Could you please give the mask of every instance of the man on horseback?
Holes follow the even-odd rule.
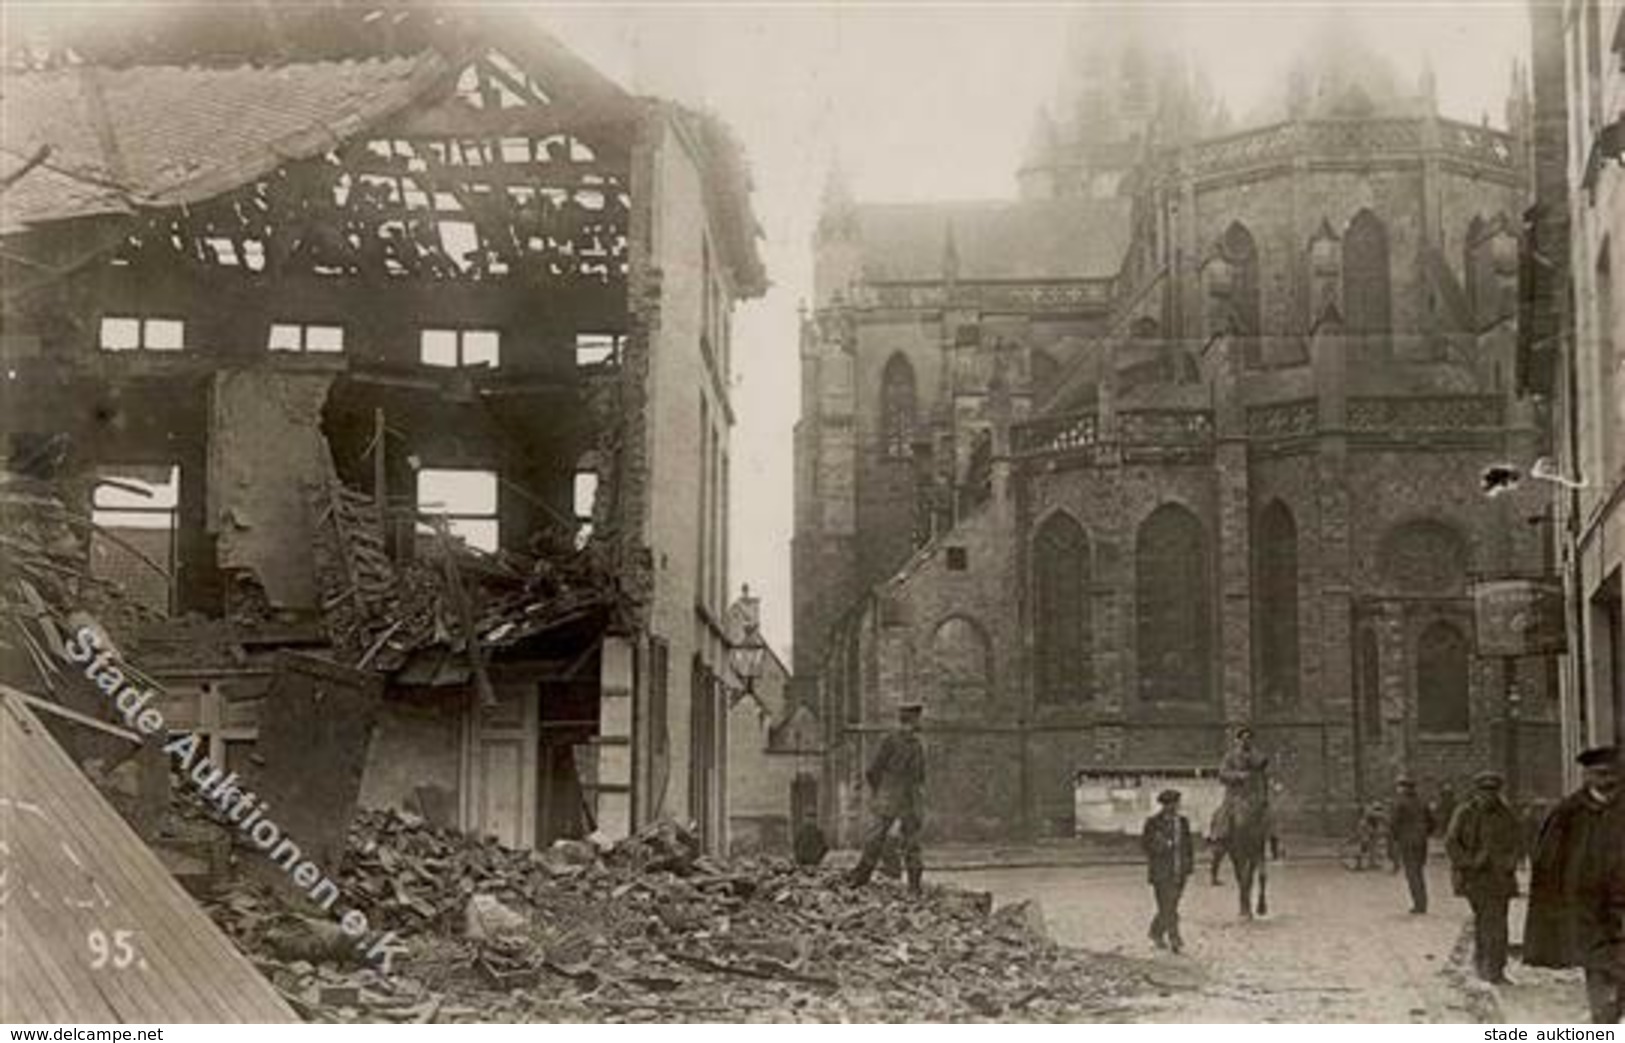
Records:
[[[1242,725],[1235,733],[1231,749],[1222,760],[1217,776],[1224,788],[1224,797],[1213,818],[1212,835],[1216,855],[1228,854],[1236,873],[1239,899],[1243,916],[1252,916],[1251,903],[1255,874],[1259,885],[1258,913],[1267,911],[1264,861],[1269,839],[1273,834],[1269,803],[1268,757],[1253,748],[1251,728]]]
[[[1239,821],[1252,808],[1262,808],[1266,828],[1269,824],[1269,793],[1268,770],[1269,758],[1256,750],[1252,741],[1252,729],[1242,726],[1236,731],[1231,749],[1221,761],[1218,776],[1224,788],[1224,797],[1212,821],[1212,841],[1221,849]],[[1273,835],[1272,828],[1265,835]]]

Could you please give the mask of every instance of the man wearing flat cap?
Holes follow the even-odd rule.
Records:
[[[1176,955],[1184,947],[1179,927],[1179,905],[1186,883],[1194,868],[1194,847],[1188,819],[1179,812],[1181,793],[1168,788],[1158,795],[1159,811],[1147,819],[1142,828],[1142,848],[1148,860],[1148,878],[1154,892],[1156,912],[1149,929],[1149,937],[1157,948],[1169,947]]]
[[[1608,1024],[1619,1023],[1625,1003],[1625,805],[1620,798],[1621,751],[1616,747],[1599,747],[1581,752],[1582,786],[1557,805],[1544,821],[1533,855],[1529,906],[1524,935],[1524,962],[1534,966],[1584,968],[1587,996],[1593,1022]]]
[[[898,826],[903,859],[910,891],[917,893],[922,889],[923,866],[919,838],[922,823],[925,758],[922,744],[918,734],[923,708],[920,703],[905,703],[898,706],[899,728],[884,738],[865,774],[871,793],[873,822],[866,836],[862,854],[850,877],[852,883],[860,886],[868,882],[884,853],[893,824]]]
[[[1452,867],[1454,891],[1468,900],[1474,916],[1474,958],[1478,976],[1487,982],[1504,984],[1508,944],[1508,904],[1517,890],[1516,869],[1521,853],[1520,825],[1517,817],[1502,796],[1503,779],[1498,773],[1487,771],[1475,775],[1472,795],[1458,807],[1447,830],[1445,845]]]
[[[1396,795],[1388,825],[1390,847],[1404,870],[1411,901],[1411,913],[1424,915],[1428,910],[1428,899],[1424,869],[1428,851],[1428,839],[1434,831],[1432,812],[1419,797],[1414,780],[1408,776],[1401,776],[1396,782]]]

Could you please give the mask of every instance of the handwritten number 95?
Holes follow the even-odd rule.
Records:
[[[122,929],[106,932],[100,929],[92,929],[87,935],[87,944],[92,956],[91,967],[98,970],[110,965],[116,969],[122,970],[138,964],[144,969],[147,961],[138,958],[131,941],[134,932]]]

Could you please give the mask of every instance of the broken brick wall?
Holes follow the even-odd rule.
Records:
[[[450,821],[438,824],[455,826],[459,804],[462,739],[468,694],[462,689],[433,689],[422,691],[393,690],[381,708],[367,758],[358,803],[361,808],[413,810],[433,820],[442,811],[450,811]]]
[[[320,425],[321,411],[333,378],[329,373],[301,373],[252,369],[225,369],[214,374],[210,404],[207,483],[209,528],[217,537],[218,566],[230,575],[246,574],[257,582],[274,610],[314,611],[318,607],[314,561],[309,551],[314,542],[309,491],[325,482],[332,466]]]

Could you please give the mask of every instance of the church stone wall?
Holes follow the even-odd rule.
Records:
[[[1485,767],[1505,767],[1514,742],[1525,794],[1551,788],[1558,736],[1546,663],[1519,664],[1520,717],[1510,718],[1502,664],[1470,658],[1468,729],[1454,736],[1418,732],[1417,645],[1428,623],[1445,617],[1472,638],[1467,588],[1439,598],[1394,589],[1381,567],[1383,540],[1398,525],[1424,517],[1450,524],[1468,544],[1470,572],[1540,571],[1547,532],[1478,488],[1484,465],[1536,456],[1542,444],[1530,410],[1509,397],[1515,333],[1510,321],[1480,335],[1478,318],[1457,310],[1468,297],[1463,248],[1469,222],[1523,210],[1513,138],[1430,119],[1309,121],[1191,146],[1146,171],[1141,202],[1163,222],[1145,221],[1128,253],[1171,272],[1163,285],[1117,287],[1140,315],[1185,319],[1167,341],[1127,340],[1123,330],[1097,340],[1098,321],[1020,313],[981,314],[946,281],[937,287],[946,310],[904,313],[857,307],[856,408],[852,457],[858,570],[873,594],[862,629],[862,712],[844,747],[844,827],[861,823],[861,766],[905,695],[927,703],[928,838],[1042,837],[1071,829],[1073,774],[1081,767],[1214,766],[1233,723],[1248,719],[1274,760],[1278,815],[1290,828],[1347,829],[1359,801],[1389,794],[1395,773],[1410,770],[1427,793]],[[1024,448],[1005,493],[912,558],[917,473],[909,461],[887,461],[878,440],[880,370],[897,350],[915,366],[919,423],[954,423],[956,440],[994,420],[985,391],[998,344],[1016,345],[1008,419],[1021,420],[1048,388],[1028,388],[1027,351],[1045,348],[1079,381],[1083,355],[1098,355],[1099,431],[1062,449]],[[1204,527],[1214,621],[1210,689],[1200,701],[1145,705],[1138,696],[1135,551],[1138,526],[1160,504],[1182,504]],[[1094,694],[1072,705],[1037,704],[1033,698],[1032,533],[1054,511],[1065,510],[1088,534]],[[1341,237],[1361,209],[1370,209],[1387,231],[1392,331],[1357,337],[1328,326],[1313,335],[1308,245],[1324,223]],[[1262,706],[1257,695],[1256,534],[1263,509],[1280,499],[1296,522],[1299,676],[1297,698]],[[1201,267],[1233,221],[1245,225],[1256,243],[1263,338],[1212,341]],[[1212,410],[1212,440],[1146,447],[1118,443],[1128,410]],[[946,680],[933,639],[944,622],[959,619],[989,643],[986,685]],[[1127,385],[1114,366],[1153,359],[1157,345],[1201,359],[1201,383]],[[1367,629],[1378,642],[1375,704],[1364,702],[1354,642]],[[959,323],[979,324],[978,345],[954,347]],[[946,379],[959,380],[957,403],[941,393]],[[949,552],[964,553],[965,570],[948,569]],[[1083,393],[1058,412],[1079,411]]]

